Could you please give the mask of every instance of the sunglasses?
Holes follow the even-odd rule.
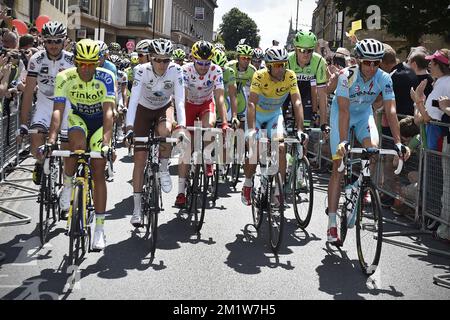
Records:
[[[287,63],[285,62],[273,62],[275,63],[270,63],[269,65],[276,68],[283,68],[287,67]]]
[[[168,58],[165,59],[153,58],[153,61],[157,63],[162,63],[166,64],[170,63],[171,60]]]
[[[79,65],[80,67],[89,68],[96,67],[100,64],[97,62],[90,62],[76,61],[77,65]]]
[[[249,57],[241,56],[242,57],[238,57],[243,60],[249,61],[253,58]]]
[[[48,39],[44,40],[45,44],[62,44],[64,41],[64,39]]]
[[[310,54],[314,52],[314,49],[307,49],[301,48],[297,48],[297,51],[304,54]]]
[[[140,53],[139,52],[138,57],[143,57],[148,55],[146,54],[144,54]]]
[[[381,65],[381,60],[361,60],[362,64],[366,66],[367,66],[371,67],[369,66],[379,67],[380,63]]]
[[[257,59],[253,59],[252,62],[255,63],[262,63],[262,60]]]
[[[205,66],[209,66],[211,65],[211,61],[207,61],[201,62],[203,61],[196,60],[196,64],[200,65],[198,66],[203,66],[207,67]]]

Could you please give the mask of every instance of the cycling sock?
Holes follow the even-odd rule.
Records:
[[[168,172],[169,159],[165,159],[161,158],[160,161],[161,165],[160,168],[160,172]]]
[[[337,224],[336,219],[336,215],[338,214],[334,213],[328,213],[329,218],[328,227],[328,228],[335,227],[336,227]]]
[[[105,217],[105,213],[96,213],[96,230],[103,230],[104,226]]]
[[[141,199],[142,193],[137,193],[137,192],[133,194],[134,200],[134,211],[139,210],[140,212],[141,208]]]
[[[181,194],[180,193],[184,194],[185,192],[186,182],[186,178],[179,178],[179,182],[178,187],[179,192],[177,193]]]
[[[64,174],[64,187],[68,187],[68,188],[72,187],[72,181],[73,177],[71,176],[67,176],[65,172]]]
[[[253,185],[252,179],[250,178],[245,178],[244,186],[247,187],[252,187]]]

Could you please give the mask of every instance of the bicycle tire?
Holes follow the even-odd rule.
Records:
[[[269,178],[268,191],[267,193],[268,197],[268,209],[269,235],[270,245],[272,250],[274,254],[277,254],[281,244],[282,240],[284,225],[284,198],[283,189],[281,181],[281,174],[277,172],[277,174]],[[278,186],[279,194],[279,205],[278,210],[274,210],[271,203],[271,197],[274,192]],[[279,211],[277,216],[276,211]]]
[[[73,265],[74,263],[78,263],[80,256],[79,252],[81,245],[81,239],[82,225],[81,221],[83,213],[83,187],[79,184],[75,184],[72,202],[72,211],[70,228],[69,233],[69,251],[68,262],[69,266]]]
[[[262,203],[263,201],[267,201],[266,197],[261,191],[261,181],[260,179],[255,176],[253,178],[252,184],[253,186],[251,196],[251,204],[252,210],[253,224],[256,230],[259,230],[261,226],[263,218],[263,207]],[[256,180],[254,179],[259,179],[259,180],[254,181]]]
[[[51,212],[50,201],[51,191],[49,185],[49,177],[43,173],[41,181],[41,185],[39,197],[39,231],[41,244],[44,246],[47,241],[48,234],[50,229],[50,210]]]
[[[188,210],[190,217],[190,219],[195,231],[197,231],[199,223],[199,217],[198,210],[200,198],[201,195],[199,191],[202,187],[203,182],[202,177],[202,165],[198,164],[199,165],[195,165],[194,173],[191,172],[190,174],[192,178],[191,185],[190,183],[188,191],[189,197],[189,203]]]
[[[150,242],[150,249],[153,257],[156,249],[157,235],[158,218],[160,205],[159,203],[160,195],[160,190],[158,182],[155,177],[156,173],[154,171],[152,177],[150,177],[150,181],[151,199],[150,203],[149,222],[150,226],[149,230],[150,232],[149,236]]]
[[[375,272],[380,260],[382,245],[382,239],[383,227],[381,205],[378,191],[372,182],[367,182],[361,190],[357,205],[356,238],[358,257],[363,273],[370,276]],[[364,195],[367,191],[370,193],[371,199],[370,205],[371,209],[368,208],[369,204],[364,201]],[[374,252],[369,251],[370,248],[374,248]],[[368,231],[366,235],[363,231]]]
[[[200,233],[202,227],[204,222],[205,212],[206,214],[206,208],[208,201],[208,187],[209,183],[212,178],[208,177],[206,174],[206,170],[204,166],[202,166],[201,176],[201,180],[203,181],[200,191],[201,189],[201,212],[197,227],[196,228],[196,233]]]
[[[299,227],[303,230],[307,228],[310,222],[312,216],[314,200],[314,191],[312,171],[309,161],[306,157],[299,160],[295,160],[295,166],[293,169],[293,178],[291,179],[292,185],[291,187],[293,200],[294,213],[298,223]],[[301,165],[303,169],[303,175],[307,174],[307,188],[305,194],[305,201],[308,197],[308,206],[305,211],[306,211],[306,216],[304,216],[300,213],[305,210],[299,210],[299,205],[301,205],[303,201],[303,197],[299,196],[302,192],[301,188],[297,188],[297,170]],[[300,203],[298,202],[300,199]]]
[[[218,163],[217,165],[213,166],[215,169],[213,177],[211,177],[212,180],[210,184],[212,188],[211,198],[212,198],[213,205],[214,207],[218,198],[218,191],[219,185],[220,171]]]

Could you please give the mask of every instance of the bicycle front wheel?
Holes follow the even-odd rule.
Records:
[[[282,185],[281,174],[277,172],[277,174],[269,178],[268,191],[267,193],[269,198],[268,201],[268,213],[270,244],[272,250],[276,255],[281,244],[283,231],[284,219],[284,198]]]
[[[149,224],[150,225],[149,232],[150,246],[152,257],[154,254],[156,249],[157,235],[158,217],[160,209],[160,203],[159,205],[160,195],[160,188],[158,182],[155,177],[156,172],[154,172],[149,182],[150,182],[151,197],[150,201]]]
[[[382,235],[383,229],[382,218],[382,214],[379,195],[377,190],[371,181],[370,183],[365,185],[361,190],[362,191],[358,199],[357,207],[356,235],[358,258],[363,272],[367,275],[372,275],[376,270],[380,259],[382,244]],[[367,192],[370,196],[370,202],[368,197],[364,197]]]
[[[69,237],[69,251],[68,262],[69,266],[73,265],[74,263],[78,263],[79,259],[81,256],[80,251],[83,245],[84,239],[82,239],[83,225],[82,221],[83,217],[83,186],[77,183],[74,187],[74,191],[73,195],[71,221],[70,225],[70,229],[68,233]]]
[[[293,201],[294,213],[300,228],[305,229],[309,225],[312,215],[314,199],[314,192],[312,172],[308,158],[303,158],[295,161],[296,165],[293,169],[293,177],[291,180],[292,199]]]
[[[43,174],[41,182],[41,186],[39,198],[40,209],[39,214],[39,221],[40,241],[43,246],[47,241],[48,234],[51,226],[51,215],[50,217],[52,207],[51,202],[51,189],[49,183],[50,179],[48,175]]]
[[[263,211],[264,203],[267,203],[267,194],[264,195],[262,192],[261,177],[260,175],[255,175],[252,182],[253,186],[251,196],[252,215],[253,219],[253,224],[256,230],[260,228],[262,223]],[[263,186],[266,188],[268,186]]]

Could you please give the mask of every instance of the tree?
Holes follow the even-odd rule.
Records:
[[[449,36],[450,16],[450,8],[448,0],[435,0],[431,1],[415,0],[409,1],[401,0],[397,1],[387,0],[335,0],[339,10],[347,9],[346,14],[349,16],[353,16],[357,19],[362,19],[364,23],[374,13],[367,13],[367,8],[372,5],[376,5],[380,7],[382,28],[386,28],[389,33],[395,36],[406,37],[409,46],[416,46],[420,45],[420,39],[425,34],[432,34]]]
[[[260,37],[258,34],[259,30],[256,24],[246,13],[242,12],[237,8],[232,8],[229,12],[224,15],[222,22],[219,27],[220,33],[223,39],[227,50],[234,50],[237,45],[241,39],[246,39],[245,43],[253,47],[254,48],[259,47]]]

